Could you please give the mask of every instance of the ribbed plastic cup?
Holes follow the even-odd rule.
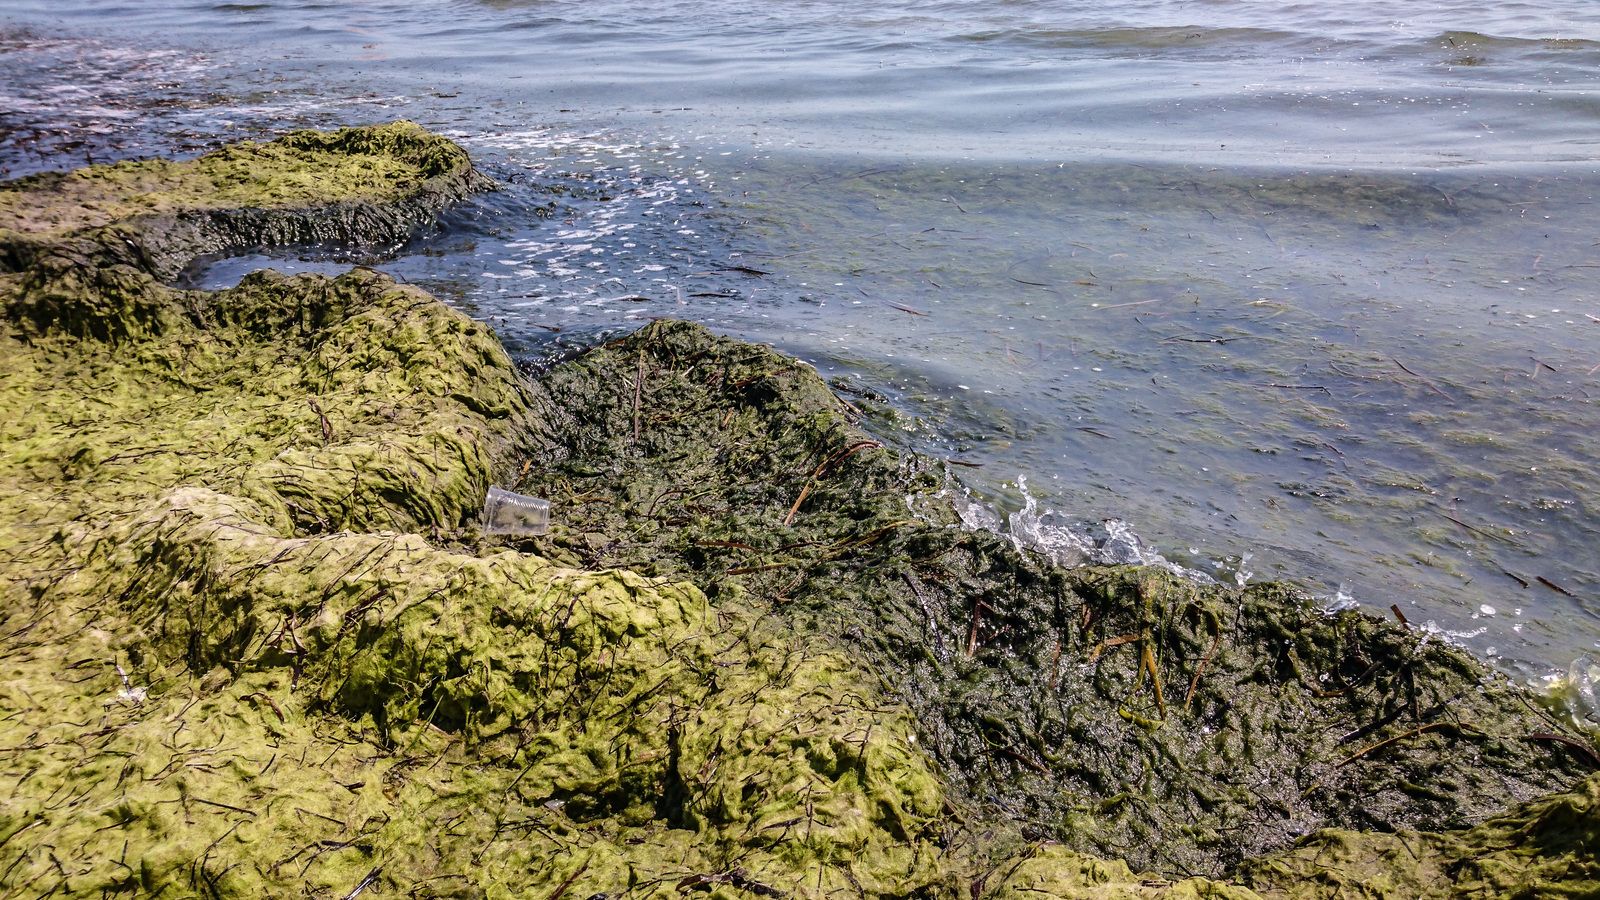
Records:
[[[549,525],[550,501],[521,495],[491,486],[488,490],[482,514],[483,532],[487,534],[510,535],[534,535],[547,533]]]

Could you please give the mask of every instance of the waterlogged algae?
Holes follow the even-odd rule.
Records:
[[[912,898],[1370,896],[1574,896],[1593,884],[1594,778],[1563,794],[1588,764],[1580,748],[1532,734],[1562,730],[1463,654],[1356,613],[1325,617],[1278,588],[1203,589],[1147,568],[1052,568],[991,534],[960,531],[938,476],[884,450],[852,424],[854,413],[802,363],[680,323],[665,322],[524,381],[490,332],[417,290],[365,269],[334,279],[260,272],[221,293],[169,289],[149,258],[117,265],[67,234],[0,276],[0,739],[0,891],[4,896],[641,898],[651,896]],[[484,538],[473,520],[490,484],[553,498],[558,525],[539,539]]]
[[[842,644],[915,712],[920,745],[935,759],[968,814],[1074,850],[1127,861],[1137,869],[1221,877],[1246,858],[1280,849],[1319,827],[1439,830],[1472,826],[1514,803],[1571,786],[1593,763],[1566,744],[1525,738],[1564,728],[1556,718],[1533,709],[1522,691],[1460,651],[1417,632],[1355,611],[1326,615],[1280,585],[1201,586],[1154,567],[1059,568],[1018,550],[1003,536],[959,529],[941,477],[884,449],[849,423],[852,412],[804,363],[682,323],[662,321],[546,373],[535,423],[550,449],[531,458],[525,485],[556,499],[566,528],[529,546],[585,565],[626,566],[691,577],[719,597],[742,597],[801,629]]]
[[[242,142],[189,161],[142,160],[36,175],[0,185],[0,265],[20,270],[44,251],[59,252],[65,242],[99,261],[127,263],[169,279],[196,257],[271,245],[335,243],[374,246],[397,244],[449,204],[493,183],[475,170],[462,148],[407,121],[388,125],[326,132],[296,131],[268,143]]]

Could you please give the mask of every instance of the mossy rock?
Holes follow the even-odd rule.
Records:
[[[260,247],[331,243],[359,247],[387,247],[398,244],[435,217],[446,206],[492,183],[473,168],[465,151],[451,142],[404,121],[386,125],[326,132],[298,131],[267,143],[242,142],[189,161],[144,160],[40,174],[0,184],[0,270],[21,271],[48,253],[68,253],[102,263],[125,263],[169,280],[197,257]]]

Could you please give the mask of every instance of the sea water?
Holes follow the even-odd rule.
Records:
[[[1320,4],[1219,0],[1180,2],[729,0],[723,3],[493,0],[145,4],[16,0],[0,12],[0,166],[7,175],[157,153],[186,154],[291,128],[413,119],[464,144],[503,188],[452,212],[441,226],[368,258],[491,324],[529,368],[662,315],[687,318],[807,359],[892,443],[946,460],[970,515],[1064,561],[1145,561],[1228,583],[1286,577],[1329,606],[1398,607],[1411,623],[1525,676],[1583,671],[1600,638],[1600,207],[1600,7],[1574,0]],[[351,255],[330,246],[199,263],[185,280],[217,288],[258,267],[339,272]]]

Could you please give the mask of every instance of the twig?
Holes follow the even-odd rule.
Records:
[[[221,808],[256,817],[258,814],[254,811],[227,804],[191,796],[190,799],[198,803]]]
[[[1586,755],[1596,766],[1600,768],[1600,754],[1596,753],[1595,749],[1575,739],[1565,736],[1547,733],[1535,733],[1524,737],[1524,740],[1533,741],[1541,740],[1559,742],[1570,746]]]
[[[834,454],[814,471],[811,477],[814,479],[819,478],[835,465],[856,452],[863,449],[881,449],[883,445],[879,442],[874,440],[862,440],[851,444]]]
[[[1391,360],[1403,371],[1422,380],[1426,387],[1435,393],[1453,403],[1453,398],[1435,386],[1430,379],[1411,370],[1397,360],[1391,357]]]
[[[307,398],[311,409],[319,416],[321,430],[325,446],[331,442],[332,432],[331,424],[321,408],[315,400]]]
[[[1536,580],[1547,587],[1569,597],[1577,599],[1577,596],[1570,591],[1556,584],[1543,576],[1536,576]]]
[[[1405,738],[1423,733],[1448,727],[1468,727],[1470,723],[1440,722],[1421,726],[1412,730],[1369,746],[1360,750],[1338,763],[1335,767],[1340,767],[1372,751]]]
[[[1105,311],[1113,309],[1150,304],[1155,303],[1174,298],[1158,298],[1148,300],[1097,307],[1095,311]]]
[[[814,480],[808,480],[791,508],[783,521],[784,526],[790,525],[801,504],[809,493]]]
[[[547,900],[559,900],[575,880],[585,872],[589,866],[591,860],[586,860],[583,865],[571,875],[566,878],[550,896]]]
[[[1103,651],[1109,649],[1139,640],[1140,634],[1129,634],[1107,640],[1096,646],[1088,662],[1093,663],[1099,658]]]
[[[531,457],[524,464],[521,469],[510,490],[514,492],[519,490],[531,467],[533,461]]]
[[[1163,693],[1156,662],[1148,639],[1143,642],[1143,652],[1142,661],[1144,666],[1148,668],[1151,676],[1158,705],[1162,718],[1166,719],[1166,708]]]
[[[1255,386],[1288,389],[1316,390],[1326,393],[1331,397],[1332,393],[1330,389],[1324,386],[1318,385],[1298,385],[1275,383],[1260,383]]]
[[[725,574],[730,575],[739,575],[779,568],[792,564],[788,562],[779,562],[758,566],[743,567],[728,570]]]
[[[1439,514],[1468,531],[1490,538],[1498,538],[1498,536],[1484,530],[1469,525],[1458,518],[1448,513],[1441,512]]]
[[[381,867],[376,867],[371,870],[353,890],[343,898],[346,900],[353,900],[366,890],[379,876],[381,872]]]

